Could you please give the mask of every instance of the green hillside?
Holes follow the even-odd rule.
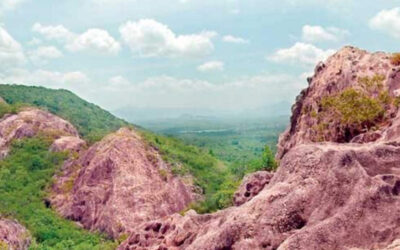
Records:
[[[127,123],[108,112],[102,109],[98,106],[90,103],[80,98],[71,92],[66,90],[56,90],[40,87],[17,85],[0,85],[0,95],[8,104],[16,104],[21,103],[39,107],[59,116],[71,122],[78,130],[82,136],[90,142],[98,140],[103,136],[108,133],[116,130],[122,126],[127,125]]]

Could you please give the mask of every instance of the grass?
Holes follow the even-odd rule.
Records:
[[[46,207],[44,200],[47,194],[46,189],[51,182],[53,176],[67,155],[60,153],[54,153],[47,151],[51,141],[45,138],[32,138],[14,141],[12,145],[10,155],[0,162],[0,201],[0,215],[15,218],[29,230],[33,238],[31,249],[108,249],[113,249],[117,246],[116,242],[110,240],[99,234],[94,233],[90,233],[80,228],[70,221],[63,219],[54,211],[50,208]]]

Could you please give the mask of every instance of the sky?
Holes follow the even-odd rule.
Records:
[[[351,45],[368,50],[393,52],[400,51],[400,0],[279,0],[122,0],[0,0],[0,82],[68,89],[80,96],[111,111],[126,108],[160,109],[217,110],[229,112],[244,112],[248,110],[259,110],[282,103],[293,103],[298,92],[307,86],[306,78],[311,75],[316,64],[326,58],[345,45]]]

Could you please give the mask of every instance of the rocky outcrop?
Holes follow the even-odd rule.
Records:
[[[353,76],[372,71],[387,71],[395,72],[388,63],[387,55],[382,53],[372,54],[353,48],[347,47],[328,60],[324,65],[318,65],[315,76],[309,89],[303,92],[295,107],[290,128],[281,138],[280,145],[285,152],[277,155],[281,165],[267,185],[250,200],[238,206],[228,208],[212,214],[199,215],[192,211],[183,216],[177,214],[138,225],[128,239],[122,243],[118,249],[205,249],[280,249],[305,249],[396,249],[400,235],[400,116],[393,107],[389,107],[393,113],[385,120],[380,120],[375,131],[379,131],[380,136],[366,135],[357,139],[357,144],[344,141],[334,142],[342,134],[333,132],[324,137],[329,142],[314,142],[312,133],[308,130],[314,121],[307,120],[307,114],[299,110],[299,106],[312,104],[318,97],[317,93],[325,94],[332,79],[347,72],[332,85],[331,91],[337,91],[336,88],[344,88],[350,83],[356,87],[357,82],[352,82]],[[391,83],[385,83],[388,91],[395,90],[400,82],[385,79]],[[364,133],[352,134],[352,139]],[[384,61],[376,61],[379,57]],[[394,80],[398,77],[388,77]],[[347,67],[352,68],[348,73]]]
[[[115,238],[130,231],[142,222],[160,218],[183,210],[194,199],[189,187],[178,178],[172,175],[169,167],[161,158],[157,151],[145,143],[141,137],[134,131],[123,127],[117,132],[106,137],[81,154],[78,159],[70,160],[64,165],[61,176],[57,178],[56,182],[53,188],[54,192],[50,200],[53,207],[65,217],[79,222],[87,229],[105,232]]]
[[[29,234],[27,230],[22,226],[15,221],[7,219],[0,218],[0,249],[21,250],[29,249],[28,248],[31,242],[31,239]]]
[[[51,152],[64,152],[62,151],[74,152],[78,153],[84,149],[86,148],[86,142],[78,137],[76,136],[62,136],[54,141],[50,148]]]
[[[380,131],[367,134],[369,128],[376,129],[376,127],[383,128],[389,126],[392,119],[396,113],[398,104],[393,103],[383,103],[382,108],[385,112],[384,117],[378,116],[372,122],[377,124],[368,124],[359,122],[357,126],[350,124],[343,126],[339,126],[339,123],[343,122],[336,118],[334,113],[323,113],[325,99],[325,105],[329,104],[326,97],[333,96],[342,92],[347,89],[354,88],[357,92],[362,93],[372,98],[375,98],[374,102],[366,103],[371,105],[377,102],[387,102],[389,97],[393,99],[399,96],[400,88],[400,67],[395,65],[391,64],[391,55],[383,52],[372,53],[352,47],[345,47],[334,55],[329,58],[325,63],[319,63],[315,69],[315,75],[309,79],[309,87],[301,92],[292,108],[292,115],[290,125],[286,131],[280,136],[276,158],[279,160],[293,147],[300,144],[323,141],[340,142],[340,143],[349,142],[355,137],[362,134],[366,134],[353,140],[361,143],[375,140],[380,138]],[[360,102],[360,105],[366,107],[365,103]],[[373,81],[376,76],[376,82]]]
[[[250,200],[255,196],[263,189],[265,185],[269,184],[269,183],[273,176],[273,172],[261,171],[257,171],[259,172],[252,173],[245,176],[241,184],[238,189],[235,193],[233,197],[233,201],[235,206],[239,206],[245,203]]]
[[[77,130],[68,122],[48,112],[33,108],[25,108],[25,109],[16,114],[5,115],[4,117],[0,119],[0,158],[3,158],[8,152],[8,147],[12,140],[27,137],[32,137],[38,134],[38,133],[51,135],[57,138],[63,135],[78,136]]]

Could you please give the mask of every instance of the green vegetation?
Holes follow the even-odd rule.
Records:
[[[273,155],[269,147],[266,147],[262,156],[259,160],[255,160],[245,165],[236,165],[241,167],[229,167],[209,154],[208,150],[188,145],[181,141],[175,138],[156,135],[142,130],[142,134],[151,146],[159,150],[163,156],[164,160],[172,165],[172,169],[174,174],[182,176],[189,174],[194,177],[194,184],[200,187],[205,197],[204,201],[197,204],[192,204],[191,208],[195,209],[199,213],[211,212],[228,206],[232,204],[232,196],[244,175],[248,173],[264,169],[273,170],[276,166]]]
[[[276,150],[276,146],[279,134],[283,132],[287,125],[288,121],[288,116],[281,117],[242,119],[241,118],[235,119],[234,118],[228,119],[197,118],[192,119],[183,117],[179,119],[163,119],[139,123],[145,128],[158,133],[178,138],[187,143],[205,149],[212,155],[228,165],[247,165],[252,161],[261,159],[266,144],[268,145],[274,155]]]
[[[164,160],[171,164],[173,173],[177,175],[184,176],[189,174],[194,177],[194,184],[201,187],[202,191],[205,196],[205,200],[201,205],[197,205],[196,208],[199,212],[205,212],[212,211],[221,207],[222,206],[219,200],[216,196],[221,187],[224,182],[228,181],[229,177],[225,166],[220,162],[206,152],[203,151],[196,147],[187,145],[179,140],[171,137],[163,137],[146,131],[142,131],[142,134],[149,143],[149,145],[159,150],[163,156]]]
[[[391,58],[391,62],[392,64],[397,66],[400,65],[400,53],[394,53]]]
[[[52,177],[57,170],[57,168],[63,161],[66,155],[62,153],[52,153],[47,150],[51,142],[45,138],[32,138],[30,139],[18,140],[13,142],[10,154],[7,158],[0,162],[0,200],[0,214],[7,217],[11,217],[16,219],[28,228],[34,239],[30,249],[114,249],[117,244],[100,235],[91,233],[79,228],[72,222],[61,218],[51,209],[46,207],[44,200],[46,196],[46,188],[51,182]]]
[[[321,103],[323,110],[333,111],[329,113],[334,113],[343,126],[354,125],[365,127],[370,127],[375,124],[378,119],[382,117],[384,111],[383,107],[379,102],[379,101],[355,89],[350,88],[345,90],[338,95],[323,98]]]
[[[347,141],[361,132],[367,131],[373,128],[378,127],[379,123],[384,122],[389,114],[386,112],[390,107],[397,106],[398,100],[390,96],[388,90],[384,87],[383,82],[386,76],[380,75],[375,75],[371,77],[363,77],[359,78],[359,86],[345,89],[343,91],[333,95],[323,97],[319,103],[320,109],[318,113],[314,110],[308,107],[311,111],[311,117],[318,120],[318,124],[313,127],[318,136],[318,140],[325,141],[325,133],[330,124],[336,124],[336,131],[338,131],[342,138],[335,138],[339,141],[343,140]]]
[[[59,116],[69,121],[77,128],[81,135],[91,143],[100,139],[106,134],[115,130],[127,124],[127,123],[122,120],[117,118],[110,113],[93,104],[90,103],[83,100],[69,91],[65,90],[54,90],[41,87],[32,87],[20,85],[0,85],[0,96],[8,103],[12,105],[17,105],[23,103],[39,107]]]
[[[14,114],[18,112],[24,105],[22,104],[16,104],[10,105],[6,103],[0,102],[0,118],[2,117],[6,114]]]

